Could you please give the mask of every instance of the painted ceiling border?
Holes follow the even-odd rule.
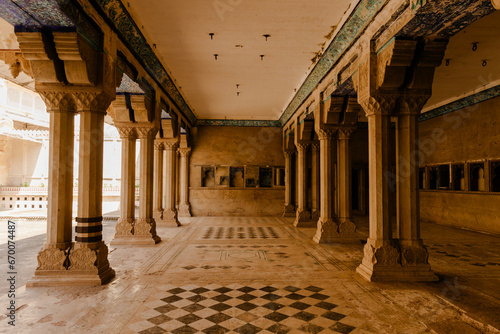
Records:
[[[172,79],[157,57],[144,36],[120,0],[90,0],[94,7],[103,14],[111,28],[117,32],[123,41],[144,65],[149,74],[155,79],[175,103],[184,115],[192,124],[196,124],[196,117],[180,92],[179,92]]]
[[[196,125],[199,126],[226,126],[249,127],[281,127],[282,125],[279,120],[231,120],[223,119],[225,120],[215,119],[198,119]]]
[[[420,122],[424,121],[444,115],[461,109],[466,109],[472,106],[477,104],[500,96],[500,85],[498,85],[482,91],[465,97],[436,108],[422,114],[419,118]]]
[[[336,62],[340,57],[362,33],[366,27],[380,10],[389,0],[362,0],[357,6],[348,19],[334,38],[321,58],[307,77],[284,111],[280,119],[282,125],[286,124],[296,111],[313,91],[318,84],[331,70]]]

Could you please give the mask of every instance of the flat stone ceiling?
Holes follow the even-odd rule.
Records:
[[[313,64],[312,60],[328,39],[330,33],[350,6],[351,0],[325,1],[293,0],[220,0],[208,1],[204,0],[176,1],[130,0],[126,6],[151,45],[156,45],[155,51],[175,79],[178,87],[199,119],[277,120],[307,75]],[[265,34],[271,35],[266,42]],[[217,61],[213,54],[218,54]]]

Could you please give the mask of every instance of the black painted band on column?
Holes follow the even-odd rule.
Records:
[[[78,236],[75,238],[76,242],[88,243],[97,242],[103,241],[102,240],[102,235],[97,235],[99,236],[87,237],[78,237]]]
[[[78,233],[91,233],[102,232],[102,225],[95,225],[91,226],[76,226],[75,228],[75,232]]]
[[[92,217],[84,218],[76,217],[75,220],[78,223],[92,223],[101,222],[103,218],[102,216],[98,217]]]

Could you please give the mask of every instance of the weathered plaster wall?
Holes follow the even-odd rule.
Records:
[[[500,98],[495,98],[485,102],[419,123],[422,164],[433,164],[471,161],[485,159],[500,159]],[[420,212],[421,220],[433,222],[493,233],[500,233],[500,193],[469,191],[435,190],[420,190]]]
[[[215,216],[228,216],[245,215],[249,216],[266,215],[282,215],[284,200],[284,187],[260,188],[206,187],[201,187],[201,166],[219,165],[230,166],[284,166],[284,157],[282,151],[282,133],[280,128],[264,127],[240,127],[198,126],[193,133],[193,147],[190,160],[190,201],[193,215],[198,216],[210,215]]]
[[[421,141],[421,164],[459,162],[489,158],[500,158],[500,96],[475,105],[438,117],[424,121],[419,123],[419,133]]]

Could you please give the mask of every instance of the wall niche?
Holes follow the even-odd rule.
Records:
[[[244,187],[244,167],[230,167],[230,186],[233,187]]]
[[[206,166],[201,168],[202,172],[201,179],[202,187],[214,187],[215,185],[215,178],[214,167],[206,167]]]
[[[281,166],[199,166],[201,173],[201,181],[198,186],[205,187],[211,187],[220,188],[224,187],[233,188],[264,188],[285,187],[285,169]]]

